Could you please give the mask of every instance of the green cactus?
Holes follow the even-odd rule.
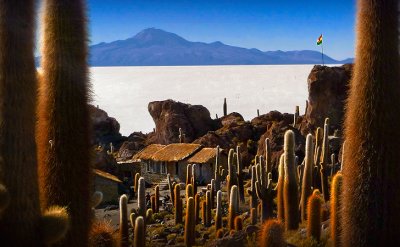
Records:
[[[119,237],[120,245],[121,247],[125,247],[129,246],[128,217],[128,212],[127,207],[128,199],[126,195],[125,194],[120,197],[119,206],[120,219],[119,230]]]
[[[307,236],[313,238],[317,241],[321,240],[320,239],[321,233],[321,200],[320,196],[316,195],[311,195],[308,200],[308,210],[307,215],[308,219],[307,224]]]
[[[160,198],[159,185],[158,185],[156,186],[155,187],[155,208],[154,213],[158,213],[159,212],[160,204],[159,206],[160,201],[159,196]]]
[[[192,174],[191,183],[193,187],[193,193],[194,195],[197,194],[197,181],[196,183],[197,173],[196,175],[197,166],[198,165],[194,164],[192,166]]]
[[[214,207],[214,200],[216,192],[215,189],[215,180],[213,179],[211,179],[210,188],[210,205],[212,210]]]
[[[306,144],[305,165],[303,175],[301,194],[300,206],[301,212],[301,219],[302,221],[306,220],[307,205],[307,201],[309,197],[312,193],[312,181],[313,163],[313,159],[314,155],[313,152],[314,150],[312,136],[311,134],[308,134],[306,140]]]
[[[241,231],[243,228],[243,220],[240,216],[236,216],[234,222],[234,227],[235,231]]]
[[[211,191],[207,191],[206,194],[206,217],[205,226],[207,227],[211,226],[211,221],[212,217],[211,215],[212,209],[211,200],[212,202],[211,197]]]
[[[180,196],[180,185],[178,184],[176,184],[174,190],[175,196],[175,224],[181,224],[182,222],[182,200]]]
[[[202,222],[204,226],[206,226],[207,214],[207,205],[206,201],[202,201],[201,203],[202,213]]]
[[[129,217],[130,222],[133,229],[135,226],[135,221],[138,216],[138,214],[136,213],[131,213]]]
[[[221,172],[219,168],[220,151],[220,147],[218,145],[216,148],[216,159],[214,169],[214,174],[215,186],[215,190],[218,191],[221,189],[221,185],[223,173],[222,175]]]
[[[255,165],[250,168],[251,174],[251,184],[250,188],[247,189],[247,192],[250,196],[250,207],[252,208],[256,208],[258,204],[257,200],[257,196],[256,192],[255,185],[257,179],[256,170],[256,165]]]
[[[173,184],[172,184],[170,175],[168,172],[167,177],[168,184],[170,195],[171,200],[175,207],[174,187]]]
[[[222,192],[220,189],[217,193],[217,203],[215,219],[215,228],[217,231],[222,228]]]
[[[234,220],[237,215],[239,209],[238,200],[238,189],[236,185],[233,185],[231,189],[229,205],[229,216],[228,220],[229,228],[230,230],[234,230]]]
[[[278,182],[277,185],[277,217],[280,222],[283,222],[284,220],[285,215],[284,214],[284,180],[285,176],[284,163],[284,157],[283,153],[280,157],[278,170],[279,170]]]
[[[271,173],[266,174],[266,165],[264,165],[263,158],[264,157],[260,156],[260,163],[256,167],[256,174],[257,180],[255,183],[255,190],[258,198],[261,202],[261,214],[262,222],[269,218],[271,218],[273,213],[273,199],[275,195],[272,184]],[[269,141],[266,141],[266,145],[269,145]],[[270,150],[266,147],[266,151]],[[266,155],[269,156],[268,152]]]
[[[149,208],[148,210],[147,208],[146,215],[145,226],[146,224],[147,223],[151,223],[153,220],[153,211],[154,213],[153,209]]]
[[[284,188],[284,207],[285,217],[284,215],[285,222],[285,226],[286,230],[293,230],[297,229],[299,224],[298,191],[298,186],[296,177],[295,158],[294,150],[295,144],[295,138],[294,133],[291,129],[285,132],[284,143],[284,165],[285,169]]]
[[[156,198],[153,194],[150,198],[151,208],[153,211],[153,213],[156,209]]]
[[[224,98],[223,108],[223,112],[224,116],[227,116],[227,105],[226,98]]]
[[[257,217],[257,212],[256,208],[251,208],[250,213],[250,217],[251,225],[255,225],[257,224],[257,220],[258,216]]]
[[[187,202],[189,197],[193,197],[194,196],[193,193],[193,188],[192,184],[187,184],[186,187],[186,200]]]
[[[187,202],[186,211],[185,222],[184,237],[184,241],[186,246],[193,246],[195,243],[195,214],[194,201],[193,197],[189,197]]]
[[[134,237],[133,246],[136,247],[145,247],[145,224],[144,219],[142,216],[138,216],[135,221],[134,233]]]
[[[240,151],[240,146],[237,146],[236,149],[236,157],[235,155],[237,162],[236,160],[237,168],[237,180],[239,195],[240,202],[243,203],[245,202],[244,187],[244,176],[242,170],[243,169],[241,160]]]
[[[0,3],[0,48],[1,52],[0,61],[0,180],[0,210],[2,214],[0,218],[0,237],[2,245],[17,246],[40,246],[49,245],[57,242],[65,236],[69,223],[69,218],[66,208],[50,205],[42,209],[42,214],[40,208],[35,136],[37,81],[34,60],[34,32],[36,1],[32,0],[20,1],[2,1]],[[85,199],[88,203],[87,216],[89,216],[91,211],[88,198],[90,197],[88,192]],[[83,228],[90,227],[88,223]]]
[[[342,246],[342,215],[340,211],[342,206],[342,201],[343,185],[342,187],[343,181],[343,177],[340,171],[333,178],[331,187],[330,208],[330,226],[332,243],[334,247],[338,247]]]
[[[200,195],[198,194],[196,194],[195,197],[195,224],[198,224],[200,221]]]
[[[190,164],[187,165],[186,180],[186,185],[191,184],[192,170],[192,165]]]
[[[145,179],[142,177],[140,177],[138,181],[138,201],[137,199],[138,206],[138,215],[143,217],[143,219],[146,215],[146,208],[145,191]]]
[[[272,161],[271,154],[272,156],[271,146],[269,138],[266,138],[265,141],[265,169],[266,169],[265,173],[269,174],[268,173],[272,172]]]
[[[261,247],[285,247],[288,245],[285,243],[284,236],[284,229],[282,223],[276,220],[271,219],[266,221],[262,225],[258,239],[258,246]]]
[[[295,111],[293,125],[294,128],[297,124],[297,120],[299,116],[299,106],[296,106]]]
[[[227,184],[228,196],[230,199],[230,192],[233,185],[237,185],[237,180],[235,164],[233,164],[237,161],[234,158],[234,150],[232,149],[231,148],[228,154],[228,169]]]
[[[140,177],[140,174],[138,173],[136,173],[134,179],[134,191],[136,195],[138,192],[138,181]]]
[[[327,168],[329,157],[329,141],[328,137],[329,127],[329,118],[325,118],[324,132],[322,148],[322,157],[320,162],[320,166],[321,186],[322,192],[325,200],[328,200],[329,196],[328,176],[328,172]]]

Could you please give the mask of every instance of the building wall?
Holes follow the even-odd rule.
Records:
[[[94,191],[101,191],[103,194],[103,204],[107,204],[111,202],[116,203],[118,203],[119,194],[118,193],[118,183],[116,182],[96,175],[94,181]]]

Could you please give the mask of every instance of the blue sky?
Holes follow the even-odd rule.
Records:
[[[92,44],[129,38],[145,28],[154,27],[175,33],[191,41],[199,41],[210,42],[219,41],[231,45],[249,48],[257,48],[264,51],[271,50],[301,50],[306,49],[319,50],[315,43],[320,33],[324,33],[324,49],[325,53],[336,59],[343,59],[354,56],[354,50],[355,0],[316,1],[312,0],[266,0],[262,1],[220,0],[209,1],[187,0],[173,1],[163,0],[89,0],[88,4],[90,39]]]

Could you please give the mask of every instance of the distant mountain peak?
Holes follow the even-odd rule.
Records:
[[[180,44],[188,42],[188,41],[177,35],[176,34],[159,29],[152,27],[154,28],[148,28],[143,30],[134,36],[132,39],[140,43],[146,43],[151,45],[155,45],[157,44],[161,45],[174,44]]]

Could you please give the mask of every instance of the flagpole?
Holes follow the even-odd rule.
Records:
[[[321,44],[322,54],[321,52],[322,58],[322,63],[324,67],[324,58],[323,45],[323,41]],[[321,33],[321,35],[322,35],[322,34]]]

